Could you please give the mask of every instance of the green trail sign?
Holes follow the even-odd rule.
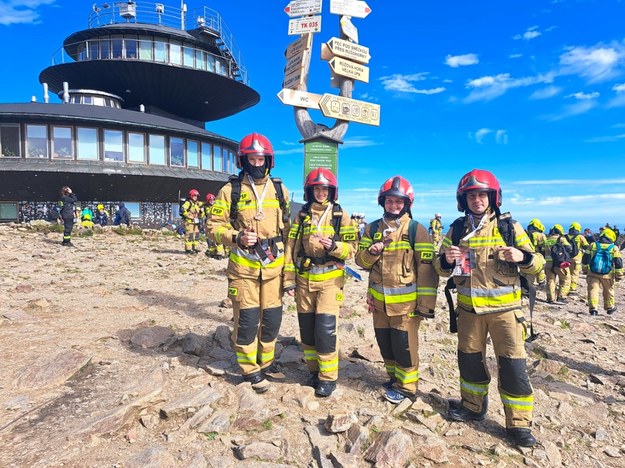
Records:
[[[307,174],[312,170],[319,167],[326,168],[332,171],[338,179],[338,143],[336,142],[316,140],[305,142],[304,151],[304,181]]]

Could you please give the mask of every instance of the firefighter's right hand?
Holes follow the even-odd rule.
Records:
[[[385,245],[384,242],[376,242],[370,246],[368,250],[370,254],[376,255],[380,255],[384,249]]]
[[[461,250],[460,247],[452,245],[448,248],[445,251],[444,256],[445,254],[445,259],[448,264],[454,264],[456,260],[458,260],[462,259],[464,255]]]
[[[250,227],[241,233],[239,239],[239,244],[244,247],[249,247],[253,246],[257,243],[258,239],[257,233],[252,230],[254,229]]]

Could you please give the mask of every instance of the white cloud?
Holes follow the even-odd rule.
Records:
[[[508,142],[508,135],[506,130],[501,129],[496,131],[496,143],[499,144],[507,144]]]
[[[382,145],[384,143],[368,139],[368,138],[364,137],[359,137],[355,136],[348,139],[344,140],[344,144],[340,147],[344,149],[353,148],[360,148],[374,146]]]
[[[462,66],[466,66],[478,64],[479,60],[477,54],[473,53],[468,54],[452,56],[453,55],[447,55],[445,60],[445,64],[451,67],[456,68]]]
[[[619,141],[623,139],[625,139],[625,134],[620,134],[618,135],[610,136],[596,137],[586,140],[587,143],[597,143],[612,142]]]
[[[563,74],[575,74],[579,75],[592,83],[604,81],[612,78],[619,74],[619,69],[625,61],[625,46],[619,43],[615,43],[608,47],[599,45],[591,47],[577,47],[571,48],[566,52],[560,56],[560,63]]]
[[[511,59],[515,59],[523,57],[523,54],[519,53],[513,53],[515,54],[510,54],[508,57]]]
[[[512,37],[516,40],[520,40],[522,39],[526,41],[529,41],[538,37],[542,35],[543,34],[538,31],[538,26],[533,26],[529,28],[522,34],[518,34]]]
[[[510,89],[528,86],[541,83],[551,83],[555,75],[551,73],[543,75],[515,79],[511,77],[509,73],[492,76],[486,76],[467,81],[466,87],[474,90],[463,100],[468,103],[483,100],[490,100],[502,95]]]
[[[495,134],[495,142],[498,144],[508,144],[508,137],[507,130],[503,129],[494,130],[487,128],[480,128],[473,134],[469,133],[469,138],[473,139],[477,144],[483,144],[486,136],[493,133]]]
[[[561,112],[557,114],[548,115],[542,117],[549,121],[557,121],[585,113],[589,111],[597,106],[597,102],[591,99],[589,100],[582,100],[566,106],[564,106]]]
[[[475,132],[475,140],[478,144],[482,144],[485,136],[492,132],[492,130],[487,128],[481,128]]]
[[[0,2],[0,25],[22,24],[29,23],[40,23],[40,12],[38,11],[40,7],[54,4],[57,0],[4,0]]]
[[[565,97],[570,98],[574,98],[578,100],[592,100],[598,98],[600,94],[599,92],[586,93],[582,92],[578,92],[576,93],[570,94]]]
[[[540,180],[536,179],[526,180],[517,180],[510,183],[514,185],[544,185],[548,186],[555,185],[561,185],[582,186],[586,187],[591,186],[618,185],[625,184],[625,178],[618,178],[614,179],[558,179]]]
[[[547,99],[555,96],[561,92],[563,89],[555,86],[548,86],[542,89],[537,90],[530,95],[530,99],[538,100]]]
[[[622,84],[617,84],[612,87],[612,90],[618,93],[625,92],[625,83],[620,83]]]
[[[440,93],[446,90],[446,88],[442,87],[423,89],[416,88],[413,83],[418,81],[422,81],[426,79],[428,73],[420,73],[416,74],[408,74],[410,75],[395,74],[388,76],[380,77],[385,90],[398,92],[402,93],[421,94],[427,95]]]

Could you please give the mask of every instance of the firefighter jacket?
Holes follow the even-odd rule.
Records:
[[[58,205],[60,209],[60,215],[64,220],[69,219],[73,219],[75,216],[74,212],[75,208],[75,205],[77,201],[77,197],[75,193],[70,193],[70,194],[63,196],[59,202]]]
[[[205,218],[207,222],[209,217],[210,217],[210,213],[212,209],[213,204],[210,204],[206,202],[202,202],[202,214],[204,218]]]
[[[436,303],[438,276],[433,267],[434,247],[426,228],[418,224],[413,246],[410,241],[409,229],[411,220],[408,214],[404,214],[399,220],[400,224],[397,229],[384,236],[384,231],[388,229],[384,221],[379,220],[366,226],[363,236],[359,243],[358,252],[355,259],[357,264],[364,269],[370,270],[368,292],[374,299],[384,304],[387,315],[395,316],[415,313],[425,317],[433,317]],[[373,244],[384,240],[387,244],[382,252],[378,255],[371,254],[368,249]],[[377,225],[376,232],[371,232],[373,223]]]
[[[499,232],[497,215],[489,211],[484,225],[469,239],[460,241],[460,247],[468,247],[471,270],[466,276],[454,275],[457,292],[458,306],[467,311],[473,311],[477,314],[495,313],[521,309],[520,271],[526,274],[537,275],[545,265],[542,256],[536,254],[526,233],[518,222],[513,221],[512,226],[514,233],[514,247],[524,252],[524,260],[519,263],[510,263],[503,260],[503,254],[497,249],[508,246]],[[439,255],[435,261],[435,269],[441,276],[448,277],[452,275],[455,265],[448,265],[443,252],[452,245],[453,225],[443,240]],[[465,216],[462,237],[472,231],[469,217]]]
[[[266,184],[267,190],[261,206],[263,216],[259,216],[258,203],[246,173],[241,179],[240,197],[236,207],[236,218],[231,220],[232,181],[227,183],[218,192],[207,223],[207,230],[210,236],[215,242],[231,248],[227,273],[228,279],[245,279],[271,279],[281,275],[284,264],[285,237],[288,233],[290,208],[289,195],[286,187],[282,186],[286,211],[286,224],[274,185],[269,177],[254,181],[255,190],[261,197]],[[255,247],[243,248],[237,243],[237,237],[249,228],[258,234],[259,242]]]
[[[437,233],[441,234],[443,230],[443,226],[441,222],[438,218],[434,218],[430,220],[430,223],[429,232],[433,235]]]
[[[204,212],[202,208],[202,202],[189,199],[184,202],[182,206],[180,214],[183,219],[185,223],[190,223],[199,224],[199,220],[204,216]]]
[[[557,243],[559,243],[566,247],[570,249],[571,245],[568,241],[565,236],[558,234],[546,236],[545,240],[538,246],[537,250],[544,256],[546,263],[545,269],[552,268],[553,261],[551,255],[551,248]]]
[[[567,235],[565,236],[568,242],[571,244],[574,242],[577,246],[578,250],[578,254],[572,259],[579,263],[582,259],[584,253],[589,246],[588,242],[584,236],[580,234],[572,235]]]
[[[331,281],[336,286],[340,288],[344,287],[344,270],[342,266],[346,260],[352,258],[357,249],[358,242],[357,229],[353,224],[346,212],[340,210],[335,212],[333,202],[326,202],[322,204],[314,202],[309,205],[309,210],[303,210],[298,213],[289,231],[285,255],[284,278],[284,288],[289,289],[295,285],[296,274],[299,278],[312,282]],[[334,247],[328,251],[316,240],[320,236],[334,239]],[[335,233],[336,217],[340,218],[339,232]]]
[[[546,235],[544,233],[537,231],[529,231],[528,234],[530,240],[535,250],[538,250],[539,245],[542,245],[546,239]]]
[[[625,272],[623,265],[622,255],[617,245],[597,241],[590,244],[582,259],[582,268],[589,278],[590,277],[608,279],[612,277],[617,280],[623,279]],[[612,258],[612,270],[606,274],[602,274],[593,272],[590,267],[599,248],[604,249],[608,249],[610,245],[614,245],[609,252]]]

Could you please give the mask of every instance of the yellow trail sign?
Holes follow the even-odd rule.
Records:
[[[326,43],[332,53],[333,54],[356,62],[365,64],[368,63],[371,57],[369,53],[369,48],[358,44],[333,37]]]
[[[331,68],[336,74],[357,80],[364,82],[369,82],[369,68],[363,65],[338,57],[334,57],[328,62]]]
[[[380,105],[352,99],[326,93],[321,99],[319,105],[324,116],[341,120],[352,121],[376,126],[380,126]]]

